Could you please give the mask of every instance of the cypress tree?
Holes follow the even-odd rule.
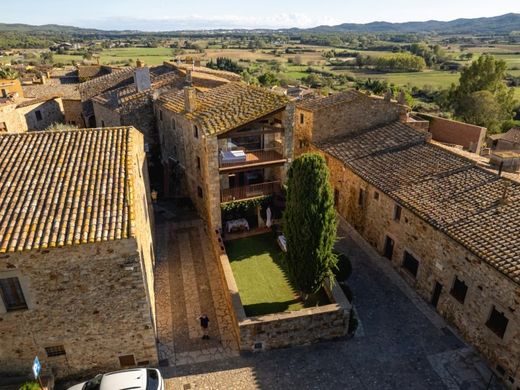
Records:
[[[332,192],[329,180],[329,172],[323,157],[316,153],[305,154],[294,160],[288,172],[286,209],[283,216],[284,233],[287,243],[287,253],[286,260],[289,276],[301,291],[305,294],[316,293],[322,285],[325,278],[333,275],[333,270],[336,266],[337,258],[332,252],[336,237],[337,222]]]

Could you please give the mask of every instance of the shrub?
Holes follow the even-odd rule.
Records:
[[[352,272],[352,266],[350,260],[345,254],[341,253],[336,253],[338,259],[336,271],[335,269],[334,273],[338,281],[343,281],[347,280],[350,276]]]

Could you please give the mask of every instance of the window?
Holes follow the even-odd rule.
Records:
[[[42,114],[40,110],[36,110],[35,113],[36,119],[37,121],[41,121],[43,119]]]
[[[201,168],[201,162],[200,157],[197,156],[196,160],[197,168],[200,172]]]
[[[402,210],[401,206],[397,205],[395,205],[394,208],[394,213],[393,217],[394,221],[400,221],[401,217]]]
[[[415,278],[417,276],[419,264],[418,260],[414,258],[411,254],[406,251],[405,250],[403,265],[402,263],[402,267],[412,274]]]
[[[136,364],[136,363],[134,355],[122,355],[124,356],[119,356],[120,366],[123,367],[128,367],[135,366]]]
[[[391,260],[393,256],[394,246],[394,240],[391,238],[387,236],[386,236],[385,240],[384,253],[384,257],[389,258],[387,259]]]
[[[199,198],[203,198],[203,191],[201,187],[199,185],[197,188],[198,196]]]
[[[19,280],[16,276],[11,278],[0,279],[0,291],[3,302],[7,311],[23,310],[28,309],[23,293]]]
[[[160,121],[163,121],[163,114],[162,110],[159,110],[159,117]]]
[[[65,355],[66,353],[63,345],[61,345],[57,346],[45,347],[45,350],[48,357],[54,357],[62,355]]]
[[[195,138],[199,138],[199,134],[198,127],[196,126],[194,126],[194,136]]]
[[[496,310],[495,306],[493,306],[490,316],[487,322],[486,321],[486,326],[491,330],[498,336],[502,339],[504,335],[509,321],[506,316],[502,313]]]
[[[105,123],[104,120],[101,120],[101,127],[105,127]]]
[[[6,89],[2,89],[1,91],[1,93],[2,91],[1,96],[5,98],[5,97],[9,96],[7,95],[7,91]]]
[[[451,295],[458,301],[463,304],[464,303],[468,288],[465,283],[456,277],[452,288],[450,292]]]
[[[0,122],[0,133],[5,132],[7,132],[7,126],[5,122]]]
[[[339,198],[340,194],[338,189],[336,187],[334,190],[334,205],[337,206],[339,202]]]
[[[380,192],[376,191],[374,193],[374,199],[377,200],[379,199],[379,193]]]
[[[303,113],[301,113],[300,116],[300,123],[303,124],[304,124],[305,120],[305,117]]]
[[[172,119],[172,123],[171,124],[172,130],[175,130],[176,128],[176,123],[175,119]]]
[[[365,206],[364,205],[365,194],[365,190],[364,189],[360,189],[358,199],[358,205],[361,207]]]

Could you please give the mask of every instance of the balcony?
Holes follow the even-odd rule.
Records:
[[[235,170],[238,168],[245,168],[249,169],[274,164],[282,164],[286,162],[281,147],[271,148],[256,150],[242,150],[238,149],[229,151],[221,151],[219,155],[219,170],[221,173]]]
[[[229,202],[239,200],[243,200],[251,198],[272,195],[273,193],[280,192],[280,181],[274,181],[272,182],[266,182],[262,183],[243,186],[231,188],[221,190],[221,202]]]

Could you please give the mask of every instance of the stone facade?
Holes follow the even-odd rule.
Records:
[[[105,180],[113,180],[110,193],[97,194],[109,200],[117,196],[114,187],[125,186],[125,200],[103,204],[96,226],[102,226],[107,237],[117,236],[100,241],[99,231],[96,238],[88,233],[90,224],[87,219],[80,223],[74,220],[76,213],[62,212],[71,219],[67,225],[54,225],[63,233],[64,226],[86,227],[86,232],[79,230],[74,242],[60,245],[54,242],[35,248],[12,250],[2,247],[5,253],[0,254],[0,279],[18,277],[27,308],[19,310],[8,310],[0,298],[0,374],[28,374],[35,355],[39,357],[45,370],[51,370],[58,377],[92,374],[128,366],[157,364],[154,282],[153,270],[155,263],[152,230],[153,223],[146,157],[142,135],[134,129],[108,129],[104,130],[79,130],[66,132],[72,136],[76,134],[86,137],[80,145],[93,152],[95,148],[88,148],[88,140],[97,140],[97,150],[108,147],[103,143],[127,136],[127,145],[121,152],[112,147],[101,156],[124,155],[126,163],[121,168],[124,178],[112,177],[119,169],[108,168],[107,157],[103,163]],[[62,132],[42,133],[33,136],[57,137],[61,137]],[[98,185],[86,182],[92,192],[99,191]],[[76,180],[68,165],[64,164],[71,181]],[[60,353],[54,357],[51,347],[59,347]],[[96,203],[90,200],[92,210],[98,210]],[[129,210],[127,216],[122,215],[125,208]],[[83,152],[77,149],[71,156]],[[114,227],[120,221],[123,228]],[[73,202],[66,202],[65,207]]]
[[[29,131],[36,130],[43,130],[55,123],[64,123],[63,104],[61,97],[44,101],[17,107],[17,110],[22,117],[24,117],[27,124],[27,128]]]
[[[80,99],[70,99],[62,98],[64,114],[64,122],[71,125],[76,126],[79,128],[85,128],[85,122],[82,113],[82,104]]]
[[[39,99],[20,102],[20,101],[8,103],[0,107],[0,123],[3,123],[8,132],[20,132],[40,130],[44,130],[54,123],[63,123],[64,119],[63,110],[63,103],[61,98],[43,99]]]
[[[19,79],[9,80],[11,79],[0,79],[0,98],[4,98],[10,96],[10,95],[14,95],[17,97],[24,97],[23,89],[21,83]]]
[[[311,99],[296,104],[294,121],[295,125],[295,154],[299,154],[306,149],[311,142],[319,142],[325,139],[341,134],[368,129],[379,125],[396,121],[406,111],[405,107],[380,98],[368,96],[356,91],[347,91],[343,100],[335,101],[330,98],[318,98],[316,102]],[[331,100],[329,104],[319,102]]]
[[[136,239],[120,240],[120,241],[0,255],[0,278],[18,277],[28,306],[27,310],[6,312],[0,299],[0,370],[1,374],[28,374],[34,357],[38,356],[45,370],[52,370],[57,377],[66,377],[71,375],[93,373],[120,368],[119,356],[134,355],[136,362],[157,363],[154,328],[143,283],[144,264],[140,257]],[[65,355],[48,357],[45,348],[63,346]]]
[[[484,144],[487,130],[486,128],[456,121],[424,114],[419,114],[419,116],[429,121],[429,126],[428,130],[432,135],[432,139],[439,142],[463,146],[468,151],[479,154]]]
[[[27,131],[27,124],[25,120],[16,109],[16,104],[12,103],[7,103],[0,106],[0,132],[6,132],[10,133]]]

